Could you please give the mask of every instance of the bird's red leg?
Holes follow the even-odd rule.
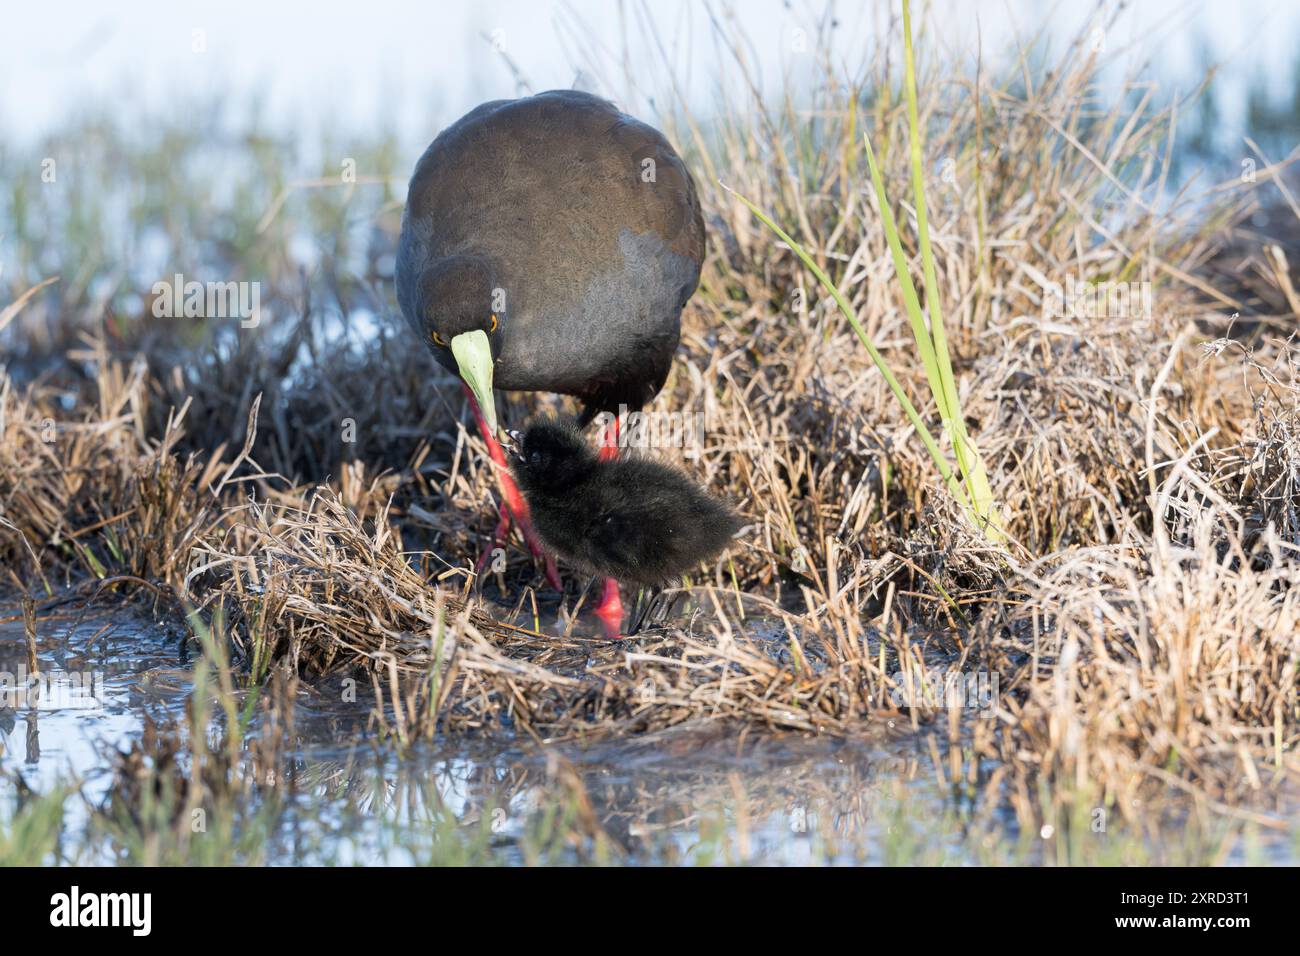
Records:
[[[601,622],[605,637],[609,640],[617,640],[621,638],[623,610],[618,582],[612,578],[604,578],[601,600],[593,612]],[[601,461],[611,461],[619,456],[620,417],[613,414],[602,430],[601,443],[599,457]]]
[[[619,448],[620,418],[616,415],[612,415],[610,421],[603,427],[599,457],[601,461],[612,460],[618,456]]]
[[[554,559],[541,545],[532,526],[527,502],[519,491],[507,464],[504,451],[496,437],[489,428],[481,409],[468,386],[463,386],[491,459],[496,467],[496,473],[503,497],[502,519],[497,528],[497,544],[502,543],[509,527],[509,520],[513,519],[520,529],[527,545],[534,558],[541,558],[544,563],[546,580],[557,590],[563,590]],[[484,563],[480,557],[479,566]]]
[[[618,582],[612,578],[604,578],[602,593],[600,602],[593,612],[596,617],[600,619],[606,640],[620,640],[621,634],[623,611]]]

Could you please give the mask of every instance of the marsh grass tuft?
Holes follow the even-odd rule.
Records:
[[[959,469],[955,472],[890,368],[862,326],[854,310],[834,282],[795,240],[752,202],[724,185],[794,252],[835,301],[912,424],[949,489],[964,504],[971,519],[992,544],[1003,540],[1002,521],[995,506],[984,462],[968,433],[961,407],[944,325],[926,209],[924,159],[920,121],[917,114],[916,79],[909,1],[902,0],[902,15],[905,61],[904,79],[906,94],[913,193],[927,310],[923,312],[909,269],[907,257],[868,135],[863,133],[863,142],[879,212],[899,287],[931,396],[941,416],[942,432],[952,445]],[[856,110],[856,94],[850,105],[851,113]]]

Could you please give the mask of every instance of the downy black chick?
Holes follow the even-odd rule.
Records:
[[[545,545],[579,569],[589,573],[652,588],[662,587],[724,550],[743,524],[731,507],[711,496],[678,469],[647,459],[623,457],[603,461],[587,443],[575,425],[546,418],[529,426],[517,441],[517,457],[511,464],[530,509],[536,530]]]

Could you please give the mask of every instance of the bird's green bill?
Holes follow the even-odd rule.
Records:
[[[497,431],[497,423],[492,385],[493,362],[490,342],[486,333],[482,329],[460,334],[452,338],[450,346],[461,377],[471,390],[485,418],[491,435],[495,438]]]

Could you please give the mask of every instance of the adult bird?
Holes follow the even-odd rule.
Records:
[[[396,285],[402,312],[441,365],[461,377],[496,469],[503,500],[495,538],[500,544],[516,522],[534,555],[544,557],[549,581],[560,587],[552,559],[543,553],[498,441],[494,389],[555,392],[581,400],[580,427],[607,412],[603,454],[616,454],[619,415],[639,410],[661,391],[679,340],[681,311],[697,287],[704,253],[704,228],[700,204],[690,172],[663,135],[602,99],[581,91],[552,91],[529,97],[483,103],[439,135],[419,159],[410,183],[397,256]],[[617,582],[607,578],[596,612],[608,636],[618,635],[623,610]]]

